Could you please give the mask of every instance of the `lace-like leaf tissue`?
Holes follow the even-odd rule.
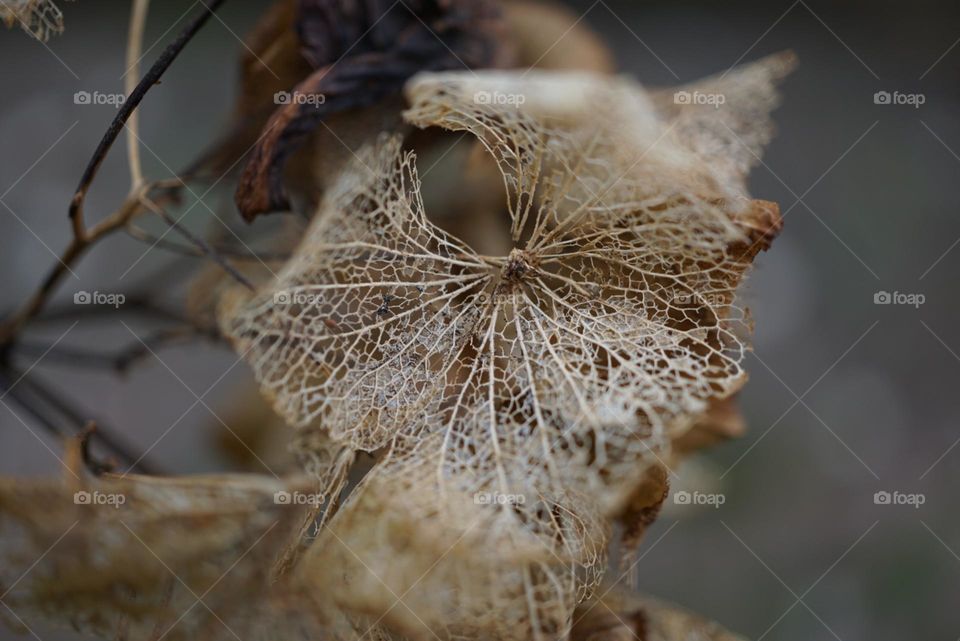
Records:
[[[553,639],[568,633],[574,607],[589,596],[602,575],[608,523],[651,464],[706,411],[709,401],[728,397],[742,385],[748,318],[733,296],[756,253],[766,248],[781,226],[777,205],[748,198],[744,175],[770,136],[769,112],[777,103],[773,84],[790,69],[792,58],[783,54],[681,90],[651,94],[629,80],[580,73],[528,72],[426,73],[406,84],[410,124],[470,133],[490,154],[502,173],[511,248],[502,255],[485,255],[435,224],[424,209],[415,158],[396,137],[383,137],[335,181],[298,250],[273,283],[254,297],[239,291],[222,301],[221,326],[247,360],[278,411],[294,426],[325,429],[333,441],[357,450],[388,452],[329,525],[334,537],[308,554],[308,580],[322,581],[325,566],[352,578],[336,591],[341,607],[373,615],[411,634],[431,630],[501,639]],[[360,515],[373,509],[390,525],[373,529]],[[397,595],[415,586],[405,608],[393,608]]]

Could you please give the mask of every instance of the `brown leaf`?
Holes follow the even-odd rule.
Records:
[[[270,570],[279,551],[291,539],[305,506],[276,500],[276,492],[310,492],[314,483],[303,480],[288,482],[254,475],[163,478],[110,474],[90,479],[76,467],[63,481],[0,478],[0,589],[4,593],[5,615],[16,627],[38,619],[71,626],[85,633],[113,639],[122,628],[128,638],[215,639],[233,638],[233,629],[241,631],[245,640],[263,638],[255,629],[272,617],[276,626],[282,618],[269,602],[280,595],[271,589]],[[308,617],[298,623],[310,626]]]
[[[418,0],[414,2],[391,4],[386,0],[334,2],[330,0],[304,0],[300,3],[297,26],[304,55],[315,70],[289,93],[290,98],[271,117],[246,166],[237,190],[236,201],[242,214],[249,221],[259,214],[289,208],[290,202],[283,186],[284,167],[291,154],[301,146],[310,133],[332,114],[347,110],[368,107],[400,91],[405,81],[419,71],[484,67],[496,62],[499,15],[493,0]]]
[[[681,457],[723,441],[741,436],[746,429],[745,420],[734,397],[711,401],[707,413],[697,421],[689,431],[673,441],[674,455]]]
[[[725,630],[718,624],[676,606],[648,597],[618,589],[610,589],[599,597],[583,603],[574,614],[574,624],[570,637],[571,641],[744,641],[741,637]]]

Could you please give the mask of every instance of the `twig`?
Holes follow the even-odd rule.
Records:
[[[83,174],[71,203],[69,215],[73,222],[76,235],[82,237],[85,232],[83,220],[83,206],[86,194],[102,163],[116,138],[145,95],[158,81],[187,44],[225,0],[213,0],[204,6],[204,11],[197,15],[168,47],[164,51],[129,95],[108,128]]]
[[[49,322],[62,322],[79,318],[96,317],[107,314],[114,315],[119,311],[115,308],[95,305],[83,306],[70,304],[59,307],[50,308],[42,315],[35,318],[34,322],[40,323]],[[136,295],[127,296],[120,311],[124,313],[137,314],[148,318],[180,322],[186,322],[184,316],[151,301],[147,296]]]
[[[149,89],[153,87],[187,44],[225,0],[211,0],[164,51],[132,91],[111,123],[95,151],[81,178],[70,206],[69,213],[73,231],[73,238],[55,266],[50,271],[39,288],[16,314],[7,320],[0,329],[0,346],[5,346],[12,342],[23,325],[41,311],[51,294],[75,261],[94,243],[104,236],[125,226],[132,217],[141,210],[141,197],[146,195],[149,186],[143,185],[135,189],[120,208],[89,229],[84,224],[83,207],[86,194],[102,163],[115,140]],[[132,167],[133,172],[140,171]],[[130,29],[137,29],[135,24]]]
[[[58,438],[73,436],[90,421],[86,413],[79,410],[63,400],[63,396],[40,383],[30,374],[24,374],[10,367],[0,370],[0,385],[20,406],[34,417],[42,427]],[[129,448],[118,441],[110,431],[101,427],[92,436],[104,448],[120,458],[132,470],[147,474],[159,474],[154,467],[133,454]],[[49,416],[39,407],[51,407],[76,426],[74,433],[65,433],[60,426],[62,422]],[[29,391],[36,397],[35,402],[29,399],[25,391]],[[11,386],[14,380],[20,381],[16,386]]]
[[[168,240],[130,223],[126,229],[127,233],[136,240],[162,248],[173,253],[191,257],[205,257],[205,252],[195,247],[189,247],[173,241]],[[261,262],[278,261],[286,261],[291,257],[289,252],[252,252],[238,248],[210,245],[220,255],[238,260],[245,260]]]
[[[138,360],[151,356],[155,351],[177,344],[182,344],[201,339],[219,341],[220,335],[213,329],[205,329],[193,326],[182,326],[158,330],[138,340],[115,352],[109,353],[60,345],[52,346],[24,341],[19,341],[14,347],[14,353],[26,356],[36,356],[45,355],[45,362],[61,363],[67,366],[111,370],[121,374],[126,373]]]
[[[140,61],[142,57],[142,50],[143,36],[149,4],[149,0],[134,0],[129,24],[126,63],[127,71],[125,77],[125,94],[131,95],[136,88],[136,80],[140,75]],[[135,109],[130,116],[127,128],[127,143],[128,155],[131,177],[131,192],[136,192],[144,182],[139,145],[139,114]]]
[[[103,463],[95,459],[91,452],[90,446],[92,439],[91,437],[96,434],[97,430],[95,421],[88,421],[79,434],[78,438],[82,462],[89,471],[96,476],[113,471],[114,466],[108,463]]]
[[[193,234],[179,223],[164,209],[160,207],[144,196],[142,201],[145,206],[162,219],[173,229],[196,246],[201,251],[215,262],[236,280],[245,286],[251,291],[255,291],[255,287],[222,256],[203,239]]]

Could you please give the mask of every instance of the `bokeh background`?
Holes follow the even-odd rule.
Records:
[[[651,86],[683,83],[786,48],[796,51],[801,65],[784,85],[778,135],[750,179],[754,196],[780,202],[786,228],[770,252],[761,255],[744,292],[756,319],[755,352],[747,361],[751,379],[741,398],[750,429],[745,437],[714,449],[682,471],[684,485],[726,498],[721,508],[670,506],[647,536],[636,571],[641,588],[708,616],[751,639],[954,640],[960,637],[960,552],[958,386],[960,375],[957,275],[960,268],[960,82],[960,13],[956,4],[929,2],[829,2],[825,0],[696,2],[588,0],[570,5],[611,44],[621,68]],[[128,3],[85,0],[64,4],[68,31],[45,46],[16,31],[0,33],[0,214],[0,307],[7,310],[27,297],[68,239],[67,206],[79,176],[115,108],[73,104],[75,91],[122,92]],[[162,352],[163,363],[148,360],[123,378],[44,359],[31,371],[125,434],[128,442],[170,473],[213,471],[229,465],[210,448],[220,429],[214,415],[246,392],[247,369],[228,351],[204,343]],[[187,49],[141,107],[145,169],[150,178],[170,177],[223,128],[231,104],[241,41],[266,3],[230,0]],[[159,283],[173,301],[182,291],[182,262],[121,235],[98,246],[62,287],[58,300],[68,304],[74,291],[130,292]],[[9,475],[58,474],[58,443],[8,398],[0,409],[0,474]],[[145,327],[130,319],[129,328],[64,323],[43,325],[31,334],[37,343],[85,346],[130,344]],[[87,202],[88,219],[96,220],[121,202],[129,184],[122,141],[112,152]],[[186,0],[153,2],[146,36],[148,65],[199,4]],[[921,307],[874,304],[877,291],[924,294]],[[874,103],[877,91],[923,94],[920,107]],[[875,504],[877,491],[923,494],[921,506]],[[227,218],[231,210],[213,192],[210,206]],[[72,636],[35,626],[44,641]],[[197,207],[189,220],[202,226],[207,209]]]

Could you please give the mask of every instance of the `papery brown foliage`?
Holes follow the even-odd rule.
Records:
[[[278,554],[294,540],[294,529],[303,517],[304,506],[276,502],[276,492],[312,492],[317,481],[304,479],[284,481],[254,475],[163,478],[113,474],[91,477],[76,466],[60,480],[0,479],[0,583],[6,608],[0,614],[14,629],[29,630],[29,623],[41,620],[67,625],[81,632],[105,638],[154,639],[235,638],[235,630],[242,630],[246,640],[265,639],[284,629],[299,634],[319,625],[309,611],[296,612],[295,598],[270,580]]]
[[[336,113],[371,106],[389,96],[398,94],[406,80],[419,71],[490,66],[496,62],[499,13],[493,0],[417,0],[405,3],[319,0],[301,0],[295,22],[304,55],[314,71],[291,90],[292,101],[280,106],[269,120],[246,165],[236,196],[239,209],[248,220],[259,214],[290,208],[283,186],[283,172],[286,160],[321,122]],[[310,96],[316,100],[300,102],[295,96]]]
[[[602,575],[609,519],[619,515],[648,468],[669,455],[670,440],[687,430],[715,399],[726,398],[740,388],[748,319],[734,303],[734,292],[748,265],[780,228],[776,206],[746,196],[743,174],[770,134],[768,113],[775,103],[773,84],[791,64],[781,55],[731,73],[722,83],[727,111],[697,106],[658,109],[642,89],[626,81],[581,74],[522,73],[423,74],[408,84],[410,123],[472,133],[495,159],[503,175],[511,249],[499,256],[483,255],[436,226],[423,210],[414,158],[394,137],[370,146],[333,183],[303,243],[276,283],[252,299],[239,292],[222,307],[223,330],[246,356],[277,410],[300,429],[321,429],[346,448],[387,453],[331,522],[325,544],[310,550],[299,568],[307,585],[325,568],[341,568],[351,579],[337,596],[342,608],[373,617],[410,634],[440,627],[452,635],[544,640],[568,633],[574,607],[589,597]],[[395,607],[395,594],[407,592],[417,616]],[[391,554],[390,537],[398,534],[412,544]],[[452,552],[464,541],[483,553],[471,557]],[[389,527],[366,528],[376,513]],[[350,553],[338,553],[334,543],[342,541]],[[511,103],[494,96],[524,96]],[[443,589],[448,598],[429,597]]]

